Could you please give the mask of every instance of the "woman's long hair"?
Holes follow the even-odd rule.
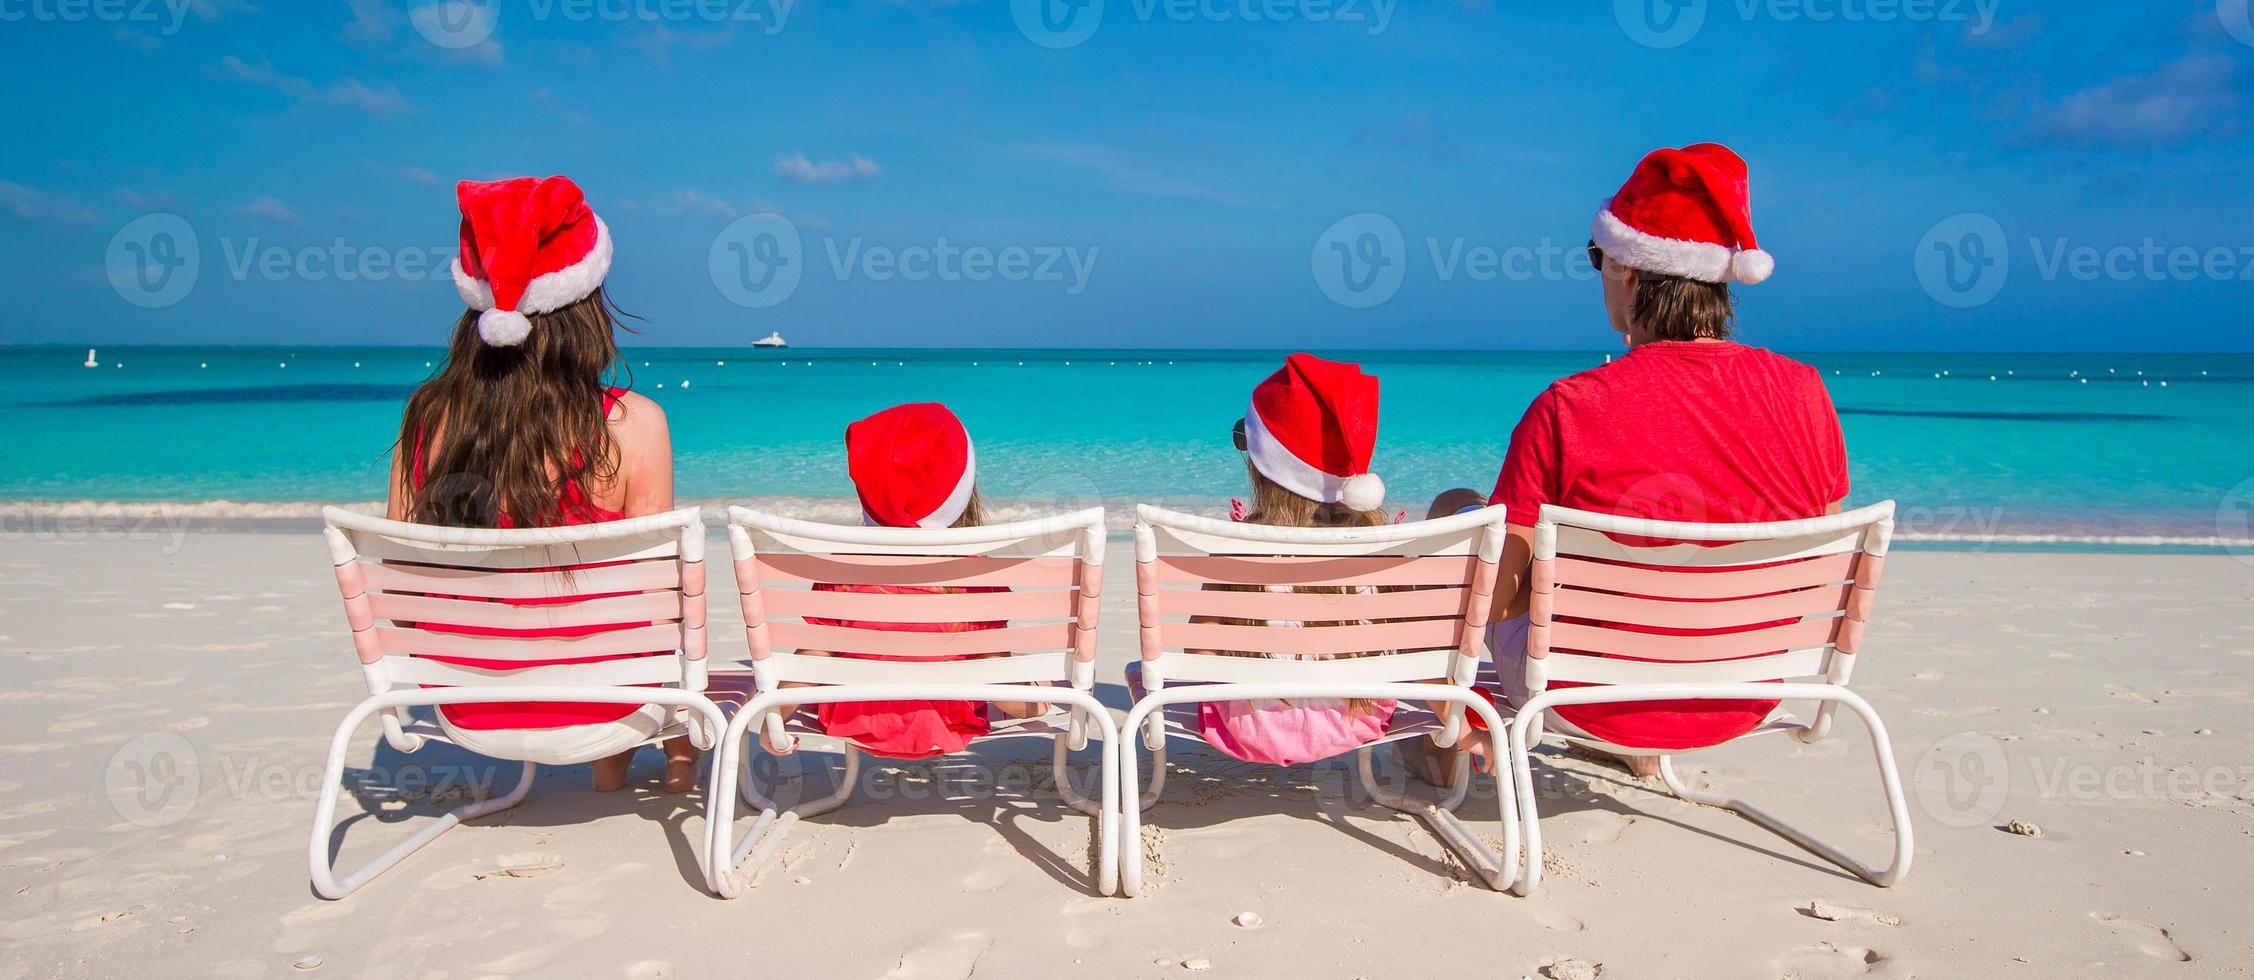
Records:
[[[576,486],[587,495],[618,477],[618,454],[606,418],[606,383],[620,359],[614,332],[624,315],[600,288],[584,299],[548,313],[529,315],[532,330],[519,346],[489,346],[478,334],[478,311],[465,312],[455,326],[445,365],[409,397],[394,452],[407,454],[401,472],[408,520],[431,525],[490,528],[507,521],[516,526],[557,526],[578,516],[566,512],[567,488]]]

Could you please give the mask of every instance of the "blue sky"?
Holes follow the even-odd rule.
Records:
[[[2245,350],[2254,261],[2246,103],[2254,46],[2245,0],[2039,4],[2010,0],[1636,0],[1541,3],[1326,0],[1047,0],[928,0],[493,0],[480,10],[456,0],[0,0],[0,127],[0,252],[13,308],[0,327],[5,343],[437,343],[460,308],[442,267],[455,236],[454,179],[562,172],[579,180],[619,243],[610,285],[655,344],[741,344],[776,329],[803,345],[1604,348],[1611,343],[1585,272],[1570,267],[1596,206],[1649,148],[1717,139],[1752,161],[1757,233],[1779,264],[1769,283],[1740,291],[1747,338],[1788,350]],[[796,260],[796,285],[746,294],[722,281],[776,255]],[[1357,255],[1398,271],[1389,281],[1337,265]]]

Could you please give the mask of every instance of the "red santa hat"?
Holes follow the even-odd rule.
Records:
[[[868,523],[879,526],[939,528],[951,526],[966,510],[975,486],[975,452],[966,428],[950,410],[938,403],[913,403],[889,408],[849,425],[845,435],[849,472]]]
[[[459,292],[470,308],[482,311],[478,324],[480,337],[489,345],[503,347],[521,344],[532,327],[526,315],[550,312],[586,298],[602,284],[612,260],[612,242],[604,222],[586,205],[581,189],[566,176],[520,177],[497,181],[461,181],[456,188],[461,212],[460,249],[451,269]]]
[[[1324,503],[1340,503],[1354,510],[1374,510],[1384,503],[1385,485],[1370,469],[1378,421],[1379,381],[1354,364],[1330,361],[1302,352],[1288,357],[1284,366],[1254,389],[1250,411],[1245,418],[1246,450],[1255,469],[1287,490]]]
[[[1615,197],[1609,200],[1596,217],[1592,238],[1608,257],[1639,270],[1709,282],[1755,284],[1767,279],[1775,267],[1771,255],[1759,249],[1752,226],[1747,164],[1734,152],[1720,144],[1702,143],[1678,149],[1660,149],[1647,155]]]

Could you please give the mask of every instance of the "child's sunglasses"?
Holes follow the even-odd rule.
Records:
[[[1248,441],[1245,420],[1241,418],[1233,425],[1232,437],[1235,448],[1242,453],[1248,451]]]

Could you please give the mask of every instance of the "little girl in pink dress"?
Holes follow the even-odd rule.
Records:
[[[1289,527],[1350,527],[1388,524],[1382,512],[1383,485],[1369,472],[1377,424],[1378,381],[1355,366],[1299,353],[1254,390],[1251,410],[1235,431],[1237,449],[1246,453],[1253,500],[1243,522]],[[1374,741],[1386,732],[1398,703],[1391,700],[1317,698],[1311,699],[1204,702],[1199,705],[1200,736],[1224,753],[1248,761],[1294,766],[1333,757]],[[1295,655],[1200,651],[1235,656],[1296,659]],[[1276,622],[1267,625],[1319,628],[1333,624]],[[1238,620],[1213,620],[1240,625],[1261,625]],[[1337,591],[1303,587],[1303,591]],[[1281,592],[1290,586],[1268,586]]]

